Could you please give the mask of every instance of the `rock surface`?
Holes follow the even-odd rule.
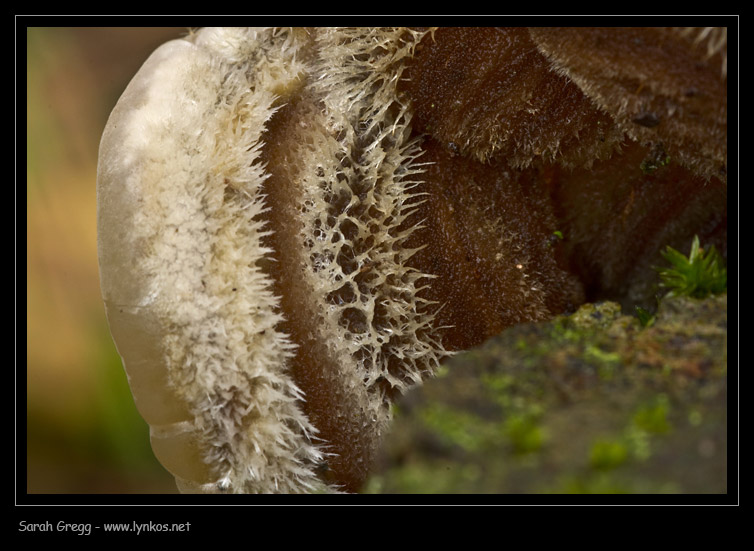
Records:
[[[653,323],[644,328],[636,317],[624,315],[616,303],[587,304],[571,316],[561,316],[550,322],[512,327],[479,348],[453,357],[439,377],[405,396],[397,405],[394,426],[383,447],[379,466],[363,491],[377,493],[727,493],[727,294],[701,301],[687,298],[663,299]]]

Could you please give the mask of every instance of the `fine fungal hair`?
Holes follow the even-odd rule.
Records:
[[[153,450],[184,492],[300,492],[341,490],[319,479],[317,469],[334,454],[332,446],[306,413],[307,397],[291,375],[298,345],[285,330],[286,317],[270,273],[279,261],[269,245],[275,238],[267,218],[271,207],[265,186],[270,174],[264,155],[266,129],[277,112],[291,102],[310,115],[292,134],[297,156],[283,167],[295,215],[284,238],[296,249],[277,252],[287,256],[304,303],[300,305],[321,343],[324,380],[340,405],[332,408],[345,426],[360,428],[359,453],[369,459],[389,419],[389,399],[430,375],[446,353],[432,327],[432,306],[416,296],[429,277],[405,264],[413,252],[401,246],[413,229],[402,224],[422,198],[412,190],[421,168],[418,145],[410,140],[410,110],[394,92],[404,63],[424,33],[396,30],[307,32],[302,30],[209,28],[159,47],[135,76],[111,114],[101,142],[98,175],[98,241],[102,289],[111,330],[123,360],[138,409],[150,426]]]

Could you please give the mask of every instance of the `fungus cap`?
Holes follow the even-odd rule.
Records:
[[[724,250],[727,237],[727,122],[726,37],[725,30],[460,28],[429,29],[381,28],[276,29],[206,28],[160,47],[135,76],[112,113],[102,138],[98,171],[98,231],[102,289],[111,330],[123,359],[137,406],[151,427],[153,450],[184,491],[278,492],[359,491],[389,423],[391,401],[433,373],[450,351],[467,349],[517,323],[545,320],[588,300],[606,299],[636,302],[650,298],[651,266],[662,245],[680,246],[694,234]]]
[[[415,293],[425,276],[404,264],[412,253],[400,247],[412,230],[400,227],[418,199],[413,192],[417,146],[409,137],[407,108],[392,99],[403,60],[423,34],[397,30],[376,31],[368,36],[334,30],[316,36],[301,30],[205,29],[182,40],[171,41],[156,50],[132,80],[111,115],[101,141],[98,174],[98,242],[102,290],[111,330],[123,360],[137,407],[151,427],[153,451],[185,491],[294,492],[325,488],[316,473],[327,458],[342,455],[346,440],[356,440],[355,458],[349,458],[361,479],[389,416],[387,387],[403,391],[431,372],[445,353],[431,329],[431,314]],[[265,185],[272,169],[265,165],[277,145],[264,142],[274,113],[289,103],[308,115],[282,138],[284,155],[274,184],[287,192],[272,205],[268,197],[281,194]],[[313,371],[319,380],[310,393],[326,398],[317,424],[335,425],[323,434],[310,418],[316,415],[296,381]],[[295,324],[304,325],[305,365],[296,359]],[[295,297],[293,306],[281,309],[281,293]],[[274,271],[279,262],[289,269],[287,277]],[[283,242],[288,248],[274,252],[270,245]],[[272,229],[270,221],[287,216]],[[329,489],[343,488],[336,479]]]

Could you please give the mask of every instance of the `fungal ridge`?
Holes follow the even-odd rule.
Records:
[[[287,371],[295,346],[286,335],[275,329],[282,319],[278,311],[279,300],[271,293],[271,282],[258,263],[249,260],[267,258],[271,252],[261,241],[269,231],[262,215],[266,209],[261,187],[267,175],[259,159],[264,129],[280,103],[280,94],[296,88],[302,68],[295,60],[296,49],[289,38],[271,31],[259,31],[249,40],[249,31],[230,29],[219,38],[225,52],[239,54],[221,59],[225,70],[215,70],[222,75],[222,99],[213,117],[217,124],[208,162],[209,178],[215,179],[206,186],[205,203],[216,208],[207,215],[207,234],[212,237],[211,252],[207,257],[202,287],[215,303],[204,310],[212,314],[173,337],[177,345],[169,359],[175,365],[180,388],[191,389],[190,401],[198,412],[196,423],[209,447],[203,459],[222,474],[217,490],[239,492],[297,492],[322,487],[312,470],[322,459],[322,452],[311,442],[317,431],[297,406],[303,397]]]
[[[172,272],[180,281],[157,283],[158,288],[193,290],[171,300],[170,330],[164,340],[171,383],[194,414],[192,434],[212,475],[176,476],[183,491],[286,492],[325,488],[316,471],[329,462],[336,474],[328,480],[331,489],[355,490],[364,477],[388,420],[390,399],[428,376],[446,353],[432,324],[434,303],[416,296],[430,276],[408,266],[414,251],[403,246],[414,228],[407,222],[423,198],[414,190],[422,171],[418,141],[411,138],[409,105],[396,90],[406,60],[423,34],[404,30],[376,30],[368,35],[341,28],[317,33],[314,45],[308,32],[277,30],[214,29],[196,34],[196,43],[211,52],[212,78],[216,83],[216,100],[196,98],[208,109],[200,125],[189,123],[186,149],[192,149],[190,179],[179,186],[191,195],[194,222],[182,221],[181,227],[198,226],[181,255],[190,257],[193,269],[172,270],[164,265],[149,267],[155,273]],[[162,211],[176,210],[176,199],[168,189],[176,183],[163,179],[156,198]],[[271,179],[266,164],[278,143],[287,168]],[[314,341],[291,326],[288,319],[318,335]],[[176,254],[169,246],[161,246],[156,263]],[[269,264],[284,263],[287,276]],[[275,296],[295,295],[282,302]]]
[[[583,28],[531,28],[529,32],[538,49],[550,62],[555,73],[568,77],[598,107],[610,115],[617,129],[633,141],[655,147],[664,147],[674,161],[708,180],[715,178],[725,181],[727,174],[727,28]]]
[[[165,467],[174,475],[182,492],[302,492],[324,487],[313,471],[324,455],[315,443],[317,431],[301,410],[302,393],[291,378],[288,368],[296,346],[277,327],[283,319],[269,277],[259,264],[272,253],[262,242],[268,232],[262,186],[268,175],[260,159],[264,133],[284,94],[294,92],[301,84],[302,65],[295,60],[297,47],[290,39],[270,30],[218,29],[193,35],[194,42],[174,41],[157,50],[129,86],[109,122],[101,148],[101,169],[98,183],[100,248],[130,259],[125,272],[116,272],[112,259],[102,255],[103,288],[111,326],[119,346],[137,403],[178,403],[178,413],[168,417],[155,407],[149,417],[153,450]],[[165,382],[157,385],[139,383],[151,372],[165,372]],[[140,304],[132,313],[113,305]],[[131,314],[147,329],[136,333]],[[144,298],[129,298],[133,286]]]
[[[390,400],[429,374],[445,353],[432,326],[434,304],[415,296],[430,277],[407,265],[414,252],[404,245],[415,228],[409,219],[423,198],[415,189],[422,172],[417,141],[411,138],[407,103],[395,89],[414,34],[396,30],[376,30],[366,39],[347,29],[318,30],[307,61],[306,85],[281,107],[269,123],[261,156],[271,175],[262,187],[272,209],[266,214],[272,232],[263,242],[274,251],[274,261],[267,266],[281,301],[280,311],[285,321],[278,326],[299,346],[290,373],[305,395],[301,406],[322,439],[320,449],[327,454],[319,470],[332,487],[356,492],[367,473],[380,438],[388,423]]]
[[[328,340],[344,343],[344,349],[338,352],[356,363],[359,376],[369,391],[395,389],[402,391],[432,372],[445,353],[432,327],[431,305],[415,297],[428,276],[410,267],[408,261],[415,251],[403,247],[413,229],[405,223],[422,199],[414,189],[422,172],[419,143],[411,138],[409,105],[396,90],[406,62],[425,33],[403,29],[339,29],[319,35],[317,46],[320,55],[315,68],[314,90],[322,104],[323,126],[335,141],[329,167],[319,179],[321,161],[315,164],[314,173],[305,186],[305,205],[312,205],[305,213],[308,237],[312,273],[320,279],[326,299]]]

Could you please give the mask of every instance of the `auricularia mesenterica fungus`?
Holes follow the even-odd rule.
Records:
[[[221,492],[359,491],[389,420],[392,400],[430,375],[450,352],[471,348],[512,324],[546,319],[590,300],[608,298],[638,305],[650,298],[651,268],[664,245],[680,248],[696,234],[726,254],[727,87],[725,29],[365,28],[289,29],[207,28],[159,47],[140,69],[113,110],[102,139],[98,173],[98,230],[102,290],[111,330],[123,360],[138,409],[150,426],[153,450],[184,491]]]

